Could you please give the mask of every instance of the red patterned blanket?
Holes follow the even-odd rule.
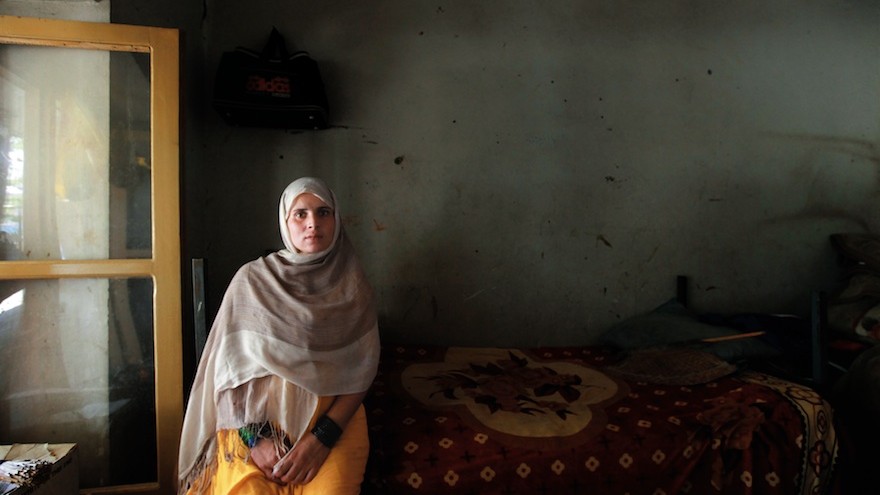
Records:
[[[524,349],[387,346],[383,351],[379,375],[366,403],[371,434],[371,454],[363,491],[382,495],[447,493],[502,494],[539,493],[666,494],[820,494],[829,484],[838,448],[830,405],[812,389],[759,373],[737,373],[697,385],[682,386],[631,380],[614,371],[619,356],[602,347]]]

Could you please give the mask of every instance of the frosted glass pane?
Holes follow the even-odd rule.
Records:
[[[0,222],[0,260],[71,260],[151,257],[151,234],[150,77],[149,54],[63,48],[2,45],[0,49]]]
[[[80,488],[88,488],[133,483],[154,482],[157,478],[155,414],[155,388],[152,301],[153,284],[150,278],[126,279],[72,279],[68,280],[0,281],[0,443],[78,443],[80,448]]]

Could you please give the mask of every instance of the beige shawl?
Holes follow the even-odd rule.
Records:
[[[293,442],[299,439],[315,411],[318,397],[355,393],[367,390],[375,376],[378,364],[379,338],[372,291],[352,247],[344,233],[333,193],[319,179],[303,178],[290,184],[282,196],[279,208],[279,220],[285,249],[242,266],[231,281],[211,329],[190,395],[184,422],[179,455],[179,491],[183,492],[216,462],[216,432],[221,429],[237,428],[253,423],[272,421],[278,424]],[[287,212],[296,197],[305,192],[316,195],[333,208],[336,218],[334,241],[327,251],[314,254],[299,253],[291,243],[286,226]]]

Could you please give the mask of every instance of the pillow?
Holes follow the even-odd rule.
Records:
[[[672,299],[650,312],[626,319],[614,325],[599,337],[599,343],[626,350],[681,344],[690,344],[729,362],[733,362],[749,358],[770,357],[779,355],[780,351],[759,338],[750,338],[712,343],[694,343],[694,341],[708,338],[730,336],[742,333],[731,328],[704,323],[676,299]]]
[[[864,233],[838,233],[830,235],[830,241],[837,252],[851,262],[863,265],[874,270],[880,270],[880,236]]]
[[[682,385],[687,386],[707,383],[725,376],[737,371],[737,367],[713,354],[696,349],[683,348],[661,348],[637,350],[631,351],[624,360],[605,369],[616,373],[627,379],[667,385]]]
[[[880,345],[869,348],[857,356],[850,366],[848,370],[834,386],[834,391],[840,401],[847,407],[854,408],[853,412],[868,415],[872,420],[871,427],[878,428],[876,418],[880,411],[880,389],[877,385],[880,381]]]
[[[880,325],[878,325],[878,314],[880,314],[880,237],[870,234],[852,233],[830,235],[832,245],[845,262],[845,275],[842,285],[828,301],[827,314],[827,322],[830,329],[844,333],[852,333],[880,340]]]
[[[880,300],[863,298],[858,300],[849,302],[830,301],[828,307],[827,314],[828,326],[833,330],[843,333],[851,333],[876,340],[880,340]]]

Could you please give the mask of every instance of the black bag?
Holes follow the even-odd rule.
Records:
[[[304,51],[299,51],[289,56],[283,37],[274,27],[261,53],[240,47],[223,53],[217,71],[214,88],[213,105],[227,123],[234,125],[296,129],[322,129],[328,127],[328,105],[322,79],[316,62]]]

